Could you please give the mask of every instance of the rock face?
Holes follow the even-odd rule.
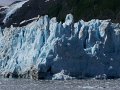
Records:
[[[39,15],[44,15],[48,14],[53,17],[53,16],[57,16],[58,12],[57,14],[58,11],[56,10],[59,8],[61,8],[59,4],[60,3],[64,1],[60,0],[48,0],[50,1],[44,0],[26,0],[21,2],[16,3],[18,2],[11,4],[13,5],[8,6],[8,9],[4,10],[5,12],[5,14],[1,17],[0,18],[1,19],[3,20],[4,26],[9,27],[12,25],[17,26],[21,26],[20,23],[21,22],[24,20],[28,20],[32,18],[37,17]],[[56,12],[54,15],[53,12]],[[53,9],[53,11],[49,11],[51,10]],[[18,18],[19,16],[19,20]],[[0,22],[2,22],[1,20]],[[54,9],[55,8],[57,9]]]
[[[21,26],[20,23],[20,22],[24,20],[28,20],[32,18],[39,16],[37,15],[43,16],[47,14],[48,15],[51,17],[57,17],[57,20],[61,21],[62,20],[63,22],[66,15],[66,14],[71,13],[74,15],[74,20],[77,21],[80,19],[82,19],[88,21],[94,18],[98,19],[102,19],[102,20],[111,18],[112,22],[119,22],[120,24],[120,9],[119,11],[120,5],[120,0],[25,0],[27,1],[20,2],[16,2],[9,6],[8,7],[8,8],[3,11],[5,11],[4,15],[3,12],[1,15],[1,9],[0,12],[0,23],[4,22],[4,25],[8,27],[12,25],[17,26]],[[8,17],[9,15],[9,19]]]
[[[29,77],[33,76],[34,78],[45,79],[54,75],[54,78],[60,74],[56,75],[62,71],[65,71],[65,76],[76,77],[92,77],[105,75],[109,78],[115,78],[120,77],[120,25],[112,23],[110,20],[99,20],[95,19],[88,22],[83,22],[85,21],[81,20],[75,23],[72,14],[67,14],[66,18],[64,23],[58,22],[57,22],[56,18],[49,19],[47,15],[41,17],[37,20],[35,20],[31,23],[25,26],[21,27],[15,27],[11,26],[10,28],[0,29],[0,73],[5,76],[10,74],[13,77]],[[62,77],[64,76],[63,74]]]

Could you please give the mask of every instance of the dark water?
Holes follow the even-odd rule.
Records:
[[[116,80],[93,80],[95,79],[87,80],[78,80],[62,81],[38,81],[23,79],[0,79],[0,90],[120,90],[120,79]]]

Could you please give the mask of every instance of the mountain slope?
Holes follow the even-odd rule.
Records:
[[[14,23],[18,25],[15,26],[17,26],[19,25],[21,21],[30,19],[38,16],[39,15],[50,15],[48,16],[52,17],[56,16],[59,21],[64,21],[66,14],[71,13],[75,16],[74,17],[75,21],[78,21],[80,19],[86,20],[87,21],[95,18],[100,19],[112,19],[112,22],[119,22],[120,20],[120,2],[119,0],[50,0],[46,2],[46,0],[30,0],[26,3],[12,15],[11,16],[7,23],[5,23],[5,26],[9,26]],[[18,18],[19,16],[19,20]]]

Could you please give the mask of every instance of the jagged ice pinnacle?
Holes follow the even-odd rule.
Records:
[[[15,27],[11,26],[10,28],[0,29],[0,71],[1,75],[10,76],[10,75],[14,76],[16,75],[20,76],[26,75],[24,76],[30,77],[31,74],[29,72],[33,67],[37,72],[38,70],[37,75],[43,78],[46,78],[53,74],[53,80],[60,72],[64,71],[64,74],[73,77],[81,77],[79,76],[88,77],[94,77],[98,75],[105,75],[109,77],[120,77],[120,24],[117,24],[113,23],[109,20],[100,20],[94,19],[88,22],[83,22],[85,21],[81,20],[75,23],[72,14],[67,14],[66,18],[64,23],[60,22],[57,22],[56,18],[49,19],[47,15],[43,16],[29,24],[25,26],[21,27]]]

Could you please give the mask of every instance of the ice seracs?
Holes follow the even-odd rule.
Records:
[[[57,22],[57,20],[55,17],[51,19],[46,15],[34,20],[33,21],[33,22],[25,26],[21,27],[15,27],[11,26],[10,28],[0,29],[0,70],[1,74],[8,77],[12,75],[12,77],[30,77],[34,76],[41,79],[51,77],[51,79],[61,79],[59,78],[65,79],[73,77],[90,77],[101,76],[105,75],[109,78],[110,77],[120,77],[120,63],[119,65],[120,56],[119,58],[120,52],[120,24],[117,24],[113,23],[109,20],[100,20],[94,19],[88,22],[83,22],[85,21],[81,20],[75,23],[72,14],[67,14],[66,18],[64,23],[60,22]],[[37,76],[34,75],[34,70],[35,72]],[[65,74],[62,72],[66,70]]]

